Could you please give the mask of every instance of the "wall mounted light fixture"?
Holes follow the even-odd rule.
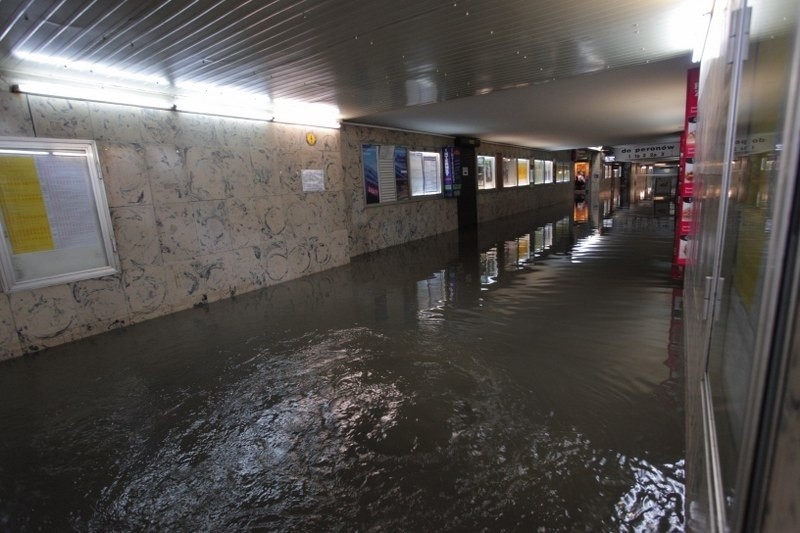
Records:
[[[21,81],[10,88],[12,92],[53,97],[133,106],[264,121],[270,121],[327,128],[340,128],[339,111],[336,106],[318,103],[308,103],[290,100],[277,100],[271,103],[268,97],[249,93],[245,94],[217,89],[202,92],[184,91],[176,91],[183,94],[169,94],[165,92],[127,89],[111,85],[102,85],[96,86],[65,82],[53,83],[38,81]]]
[[[54,97],[92,101],[107,103],[129,105],[140,107],[163,109],[171,109],[175,106],[172,98],[167,95],[126,90],[108,86],[83,86],[60,83],[50,83],[34,81],[24,81],[12,86],[10,91],[14,92]]]

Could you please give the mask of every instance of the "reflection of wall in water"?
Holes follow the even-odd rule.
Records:
[[[573,218],[575,222],[580,224],[588,222],[589,218],[589,206],[586,200],[585,196],[581,196],[575,199],[573,214]]]
[[[502,280],[504,273],[512,273],[525,268],[525,266],[545,257],[552,253],[565,253],[573,243],[572,228],[569,215],[561,218],[555,222],[549,222],[535,228],[531,232],[522,234],[512,240],[503,240],[502,246],[498,245],[480,253],[481,283],[484,288]]]
[[[441,270],[432,274],[431,277],[417,282],[417,292],[418,310],[423,311],[440,308],[448,301],[446,279],[446,270]]]
[[[484,252],[482,252],[480,256],[481,278],[481,285],[490,285],[497,282],[498,275],[497,252],[497,248],[492,248]]]

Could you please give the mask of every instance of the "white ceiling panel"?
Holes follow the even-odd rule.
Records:
[[[343,119],[428,131],[468,134],[521,145],[557,148],[585,145],[589,132],[598,144],[613,139],[629,141],[677,130],[682,109],[664,110],[683,98],[678,92],[687,67],[686,19],[695,0],[261,0],[0,0],[0,70],[7,85],[30,78],[123,86],[171,94],[199,86],[336,105]],[[641,100],[645,92],[661,106],[638,109],[620,104]],[[624,129],[625,113],[652,114],[649,121],[632,122]],[[597,121],[608,118],[606,131]],[[650,66],[664,62],[664,70]]]

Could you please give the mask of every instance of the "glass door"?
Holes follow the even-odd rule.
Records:
[[[741,70],[740,52],[743,0],[729,0],[715,3],[700,69],[698,114],[694,163],[695,175],[695,229],[685,275],[687,362],[687,495],[690,500],[688,512],[689,529],[708,531],[720,530],[724,522],[722,493],[720,489],[715,427],[707,369],[711,334],[716,308],[715,293],[721,267],[721,251],[723,244],[735,138],[735,114]]]
[[[699,188],[700,223],[692,267],[688,268],[686,281],[696,320],[688,331],[690,362],[697,367],[688,374],[700,379],[688,386],[699,389],[697,411],[702,413],[703,456],[696,461],[703,464],[706,479],[693,492],[708,495],[708,501],[699,501],[706,512],[706,530],[740,530],[744,522],[763,419],[767,373],[774,346],[781,342],[775,328],[784,280],[784,257],[797,252],[786,248],[796,184],[797,138],[791,134],[794,121],[790,118],[798,100],[797,3],[780,0],[729,0],[726,7],[716,3],[701,72],[697,165]],[[689,426],[689,435],[698,434]]]

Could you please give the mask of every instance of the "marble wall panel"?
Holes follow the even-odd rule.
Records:
[[[307,132],[315,128],[304,126],[281,123],[274,123],[276,133],[278,150],[282,153],[296,153],[306,148],[307,144],[305,138]]]
[[[130,316],[130,311],[125,293],[123,289],[121,276],[117,275],[95,279],[85,280],[72,284],[72,294],[75,301],[77,323],[83,336],[121,327],[127,324]]]
[[[177,113],[175,117],[175,143],[181,146],[220,146],[220,134],[217,132],[222,128],[219,124],[221,119],[213,116],[190,113]]]
[[[298,239],[313,236],[323,230],[326,220],[323,216],[319,203],[312,200],[314,194],[291,194],[284,197],[286,227],[285,236]]]
[[[122,280],[131,313],[131,322],[139,322],[170,313],[172,309],[170,302],[170,291],[168,269],[162,266],[150,266],[146,267],[132,268],[123,271]]]
[[[201,256],[192,262],[192,267],[194,271],[205,283],[205,292],[208,302],[211,302],[227,298],[236,293],[235,288],[232,282],[234,278],[234,255],[230,253]]]
[[[88,102],[82,101],[27,95],[36,136],[42,137],[78,139],[94,139],[93,135]]]
[[[223,176],[224,176],[226,196],[228,198],[248,199],[253,197],[255,193],[255,186],[256,180],[254,175],[249,146],[241,146],[227,149]]]
[[[17,333],[13,315],[7,294],[0,293],[0,361],[21,355],[22,350]]]
[[[143,205],[152,204],[152,198],[145,159],[145,151],[142,145],[136,144],[98,143],[99,158],[103,174],[103,178],[110,207],[115,207],[131,205]]]
[[[152,197],[155,204],[161,204],[188,201],[190,189],[186,163],[186,150],[173,145],[151,144],[144,144],[144,153],[147,172],[149,177]]]
[[[256,212],[260,219],[263,234],[266,238],[271,239],[281,237],[289,233],[286,229],[286,218],[282,196],[272,196],[264,198],[256,198],[255,205]]]
[[[195,220],[195,213],[192,203],[188,202],[169,204],[154,207],[163,261],[169,262],[193,258],[200,250],[197,224]]]
[[[262,247],[257,245],[241,247],[233,252],[233,285],[237,294],[260,288],[265,287],[267,283],[267,276]]]
[[[141,133],[143,142],[147,143],[168,144],[176,144],[178,136],[177,134],[180,126],[179,113],[174,111],[154,109],[142,109],[140,113],[141,125]]]
[[[171,306],[173,311],[177,311],[187,309],[200,304],[207,303],[207,296],[206,281],[199,272],[195,269],[194,260],[187,260],[178,262],[171,263],[166,266],[169,290],[169,297]]]
[[[225,118],[221,118],[218,124],[217,130],[219,135],[219,139],[222,145],[231,148],[243,148],[248,149],[251,147],[253,140],[259,138],[259,130],[264,129],[267,125],[263,122],[246,119]]]
[[[341,149],[341,145],[340,141],[341,137],[338,131],[326,129],[312,129],[317,138],[317,146],[323,151],[331,153],[339,154]]]
[[[286,242],[283,238],[276,238],[265,244],[263,257],[267,276],[267,285],[273,285],[290,279],[289,248]]]
[[[251,198],[249,199],[234,199],[226,200],[226,207],[231,246],[233,250],[245,247],[256,246],[261,243],[264,232],[264,223],[261,216],[259,206],[266,204],[260,199]]]
[[[8,92],[0,92],[0,135],[16,137],[29,137],[33,136],[33,122],[28,107],[27,101],[25,96]]]
[[[142,143],[141,109],[129,106],[90,102],[89,107],[90,117],[95,140],[116,143]]]
[[[317,246],[317,239],[314,237],[303,237],[287,240],[288,252],[288,274],[290,279],[295,279],[315,272],[313,261],[313,257]]]
[[[344,173],[342,163],[341,154],[337,152],[323,152],[322,157],[322,168],[325,174],[325,182],[326,190],[333,191],[345,191]]]
[[[301,174],[304,159],[299,152],[282,152],[278,154],[280,158],[278,163],[279,171],[279,176],[282,194],[303,194]]]
[[[287,213],[293,209],[293,205],[299,203],[308,204],[306,216],[311,216],[310,223],[314,233],[343,229],[347,224],[346,211],[347,207],[344,193],[340,191],[332,191],[324,194],[316,193],[309,193],[301,195],[287,195],[286,199],[287,207]],[[292,223],[287,218],[287,224]]]
[[[349,237],[348,229],[339,229],[341,230],[332,231],[327,234],[327,245],[329,249],[330,257],[330,261],[329,265],[331,268],[344,265],[350,262]]]
[[[346,229],[324,233],[310,240],[310,247],[312,263],[312,268],[316,273],[349,263],[349,256],[347,230]]]
[[[27,353],[71,341],[75,339],[75,331],[78,327],[76,303],[68,284],[33,290],[16,292],[9,295],[9,301],[22,348]]]
[[[226,182],[224,174],[226,167],[227,150],[216,147],[194,146],[187,150],[186,162],[189,180],[190,197],[194,201],[215,200],[222,200],[226,198]]]
[[[282,194],[282,186],[280,178],[280,167],[276,151],[272,148],[260,147],[255,147],[250,149],[251,162],[253,166],[254,182],[254,196],[278,195]]]
[[[228,217],[225,200],[192,203],[197,229],[199,252],[203,254],[213,253],[231,250],[231,239],[229,231]]]
[[[250,144],[251,150],[258,150],[262,149],[275,150],[278,144],[278,134],[275,125],[271,123],[259,123],[257,127],[252,132],[253,137],[250,140]]]
[[[132,207],[119,207],[111,209],[111,217],[117,245],[119,258],[122,268],[137,267],[161,264],[162,259],[159,235],[153,206],[134,206]]]

